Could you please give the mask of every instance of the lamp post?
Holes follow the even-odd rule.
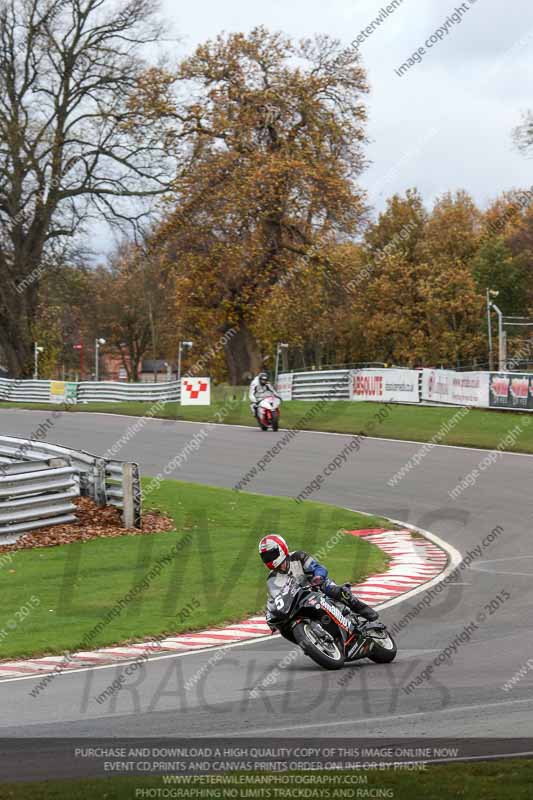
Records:
[[[99,381],[99,350],[100,346],[106,344],[106,340],[103,338],[96,338],[95,341],[95,381]]]
[[[73,345],[73,349],[79,351],[79,369],[80,371],[79,376],[79,380],[83,382],[84,362],[84,347],[82,343]]]
[[[498,317],[498,367],[499,371],[506,371],[507,366],[506,347],[506,335],[503,324],[503,313],[495,303],[491,301],[490,306],[496,313]]]
[[[275,371],[274,386],[276,386],[277,382],[279,367],[279,357],[283,351],[287,351],[289,346],[288,343],[278,342],[277,346],[276,355]]]
[[[190,348],[194,345],[192,341],[180,341],[178,351],[178,365],[177,380],[180,381],[181,377],[181,371],[182,351],[184,347]]]
[[[44,349],[41,345],[40,347],[36,341],[34,344],[34,380],[38,379],[38,365],[39,353],[43,353]]]
[[[494,366],[492,332],[490,313],[491,307],[494,307],[499,313],[499,309],[491,302],[491,297],[496,297],[500,294],[498,291],[487,288],[486,291],[487,316],[488,334],[489,356],[489,370],[493,372]],[[501,333],[499,333],[499,346],[501,352]],[[501,323],[501,313],[500,311],[499,323]]]

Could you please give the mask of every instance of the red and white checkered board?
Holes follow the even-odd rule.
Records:
[[[181,405],[210,405],[211,401],[210,394],[210,378],[181,378]]]

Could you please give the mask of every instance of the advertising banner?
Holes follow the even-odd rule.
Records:
[[[527,409],[533,410],[533,374],[490,373],[490,407],[496,407],[520,410]]]
[[[54,381],[50,381],[50,402],[55,403],[76,403],[77,399],[77,384],[74,382]]]
[[[277,392],[279,393],[283,401],[292,400],[293,373],[280,373],[277,380],[276,387]]]
[[[488,373],[478,372],[458,372],[451,370],[440,370],[424,369],[422,377],[422,401],[447,403],[464,406],[489,407],[489,378]]]
[[[211,401],[210,392],[210,378],[187,378],[181,378],[181,394],[180,399],[181,405],[210,405]]]
[[[443,370],[423,369],[422,374],[422,400],[436,402],[452,402],[451,397],[451,385],[454,374],[455,375],[454,371],[448,370]]]
[[[408,402],[418,403],[420,399],[419,392],[419,371],[415,370],[389,369],[366,369],[351,372],[350,381],[350,399],[357,401]]]

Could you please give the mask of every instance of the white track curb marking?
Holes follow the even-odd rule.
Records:
[[[388,531],[381,529],[370,529],[366,532],[356,531],[351,533],[374,543],[391,556],[391,564],[388,571],[368,578],[362,583],[351,586],[357,595],[377,608],[383,609],[409,598],[442,580],[461,560],[460,553],[434,535],[423,531],[429,541],[414,539],[406,530]],[[51,655],[40,659],[28,659],[0,664],[0,683],[4,683],[41,677],[52,674],[59,675],[96,669],[110,668],[135,661],[144,652],[154,651],[154,641],[149,641],[130,646],[117,646],[77,654],[72,657],[80,660],[80,666],[62,670],[56,673],[50,669]],[[222,629],[213,629],[170,637],[161,641],[158,647],[175,652],[163,655],[152,655],[148,660],[178,657],[220,648],[248,644],[271,637],[270,630],[263,617],[254,616],[242,622],[233,624]],[[400,573],[406,581],[417,580],[416,588],[408,589],[399,587]],[[451,558],[446,568],[442,571],[443,551]],[[413,526],[398,522],[410,530],[421,531]]]

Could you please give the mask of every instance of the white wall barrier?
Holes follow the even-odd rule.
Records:
[[[283,401],[292,400],[293,398],[293,387],[294,373],[279,373],[277,381],[276,388],[281,397]]]
[[[425,402],[475,407],[533,411],[533,374],[518,373],[458,372],[451,370],[431,369],[370,368],[358,370],[340,370],[282,373],[278,376],[277,389],[284,400],[342,400],[411,403]],[[144,383],[131,384],[119,382],[87,382],[77,383],[56,381],[0,379],[0,402],[80,403],[133,401],[151,403],[180,402],[184,405],[209,405],[211,400],[210,378],[185,378],[178,382]]]
[[[331,371],[315,371],[299,373],[292,373],[292,379],[290,387],[290,399],[296,400],[331,399],[349,400],[349,370],[333,370]],[[278,387],[282,388],[280,384],[281,378],[285,383],[285,393],[289,395],[287,372],[278,377]]]
[[[131,401],[150,402],[154,403],[179,401],[180,395],[180,382],[144,383],[128,383],[107,381],[93,382],[81,382],[77,384],[77,394],[76,399],[78,403],[95,402],[124,402]]]
[[[530,374],[490,373],[489,392],[489,403],[491,408],[502,408],[516,410],[533,410],[533,375]]]
[[[350,377],[350,399],[356,401],[370,401],[418,403],[420,399],[420,371],[404,369],[366,369],[352,371]]]
[[[40,380],[22,380],[0,379],[0,401],[9,402],[70,403],[109,402],[126,402],[131,401],[151,403],[179,402],[182,395],[187,398],[182,404],[210,405],[210,378],[195,378],[182,378],[180,382],[140,383],[130,383],[106,381],[92,382],[71,382]]]
[[[424,401],[446,403],[454,405],[469,406],[485,408],[489,408],[489,391],[490,373],[484,372],[458,372],[450,370],[441,370],[423,369],[422,374],[422,393],[420,398]]]
[[[369,368],[358,370],[316,371],[279,374],[277,388],[283,400],[320,400],[324,399],[408,403],[431,403],[483,408],[496,408],[520,411],[533,411],[533,374],[517,373],[494,373],[475,371],[460,372],[452,370],[430,369]]]

